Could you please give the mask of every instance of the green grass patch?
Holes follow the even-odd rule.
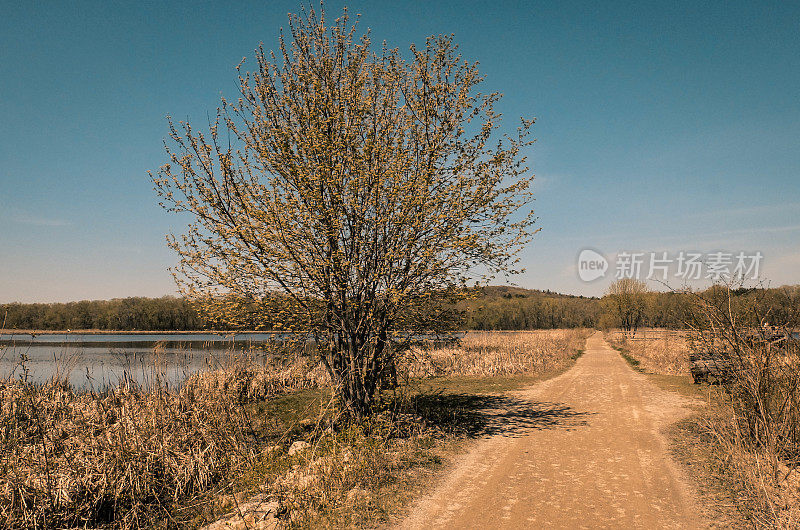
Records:
[[[274,443],[293,438],[305,438],[304,434],[311,425],[312,420],[318,419],[322,408],[330,399],[331,393],[329,389],[304,389],[263,401],[247,405],[247,412],[251,414],[254,430],[259,436],[270,440]],[[316,427],[316,420],[312,423]]]
[[[542,376],[536,376],[522,374],[518,375],[482,376],[453,376],[433,377],[412,383],[412,393],[419,395],[435,392],[450,394],[473,394],[477,395],[500,394],[524,388],[544,379]]]
[[[641,366],[641,362],[630,354],[630,353],[626,348],[622,347],[616,346],[612,344],[611,347],[619,352],[623,359],[635,370],[642,373],[646,373],[645,369]]]

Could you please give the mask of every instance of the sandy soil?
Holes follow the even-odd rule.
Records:
[[[571,370],[556,378],[540,383],[513,395],[506,409],[485,411],[493,416],[489,432],[464,456],[434,492],[417,503],[400,528],[702,528],[707,526],[702,519],[691,487],[669,456],[661,428],[687,415],[687,401],[678,395],[659,389],[644,376],[630,369],[618,353],[610,348],[598,332],[587,340],[586,352]]]

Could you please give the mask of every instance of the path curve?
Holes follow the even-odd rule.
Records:
[[[586,352],[570,370],[558,377],[535,385],[515,394],[507,409],[494,411],[497,427],[462,457],[435,492],[417,502],[402,528],[706,528],[695,504],[693,491],[669,456],[661,428],[687,415],[688,400],[659,388],[628,366],[618,353],[609,347],[598,332],[587,339]]]

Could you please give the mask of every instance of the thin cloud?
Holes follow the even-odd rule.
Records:
[[[66,220],[49,218],[38,216],[34,216],[27,214],[15,215],[13,219],[16,223],[32,226],[45,227],[63,227],[72,224]]]
[[[800,210],[800,202],[786,202],[786,203],[758,205],[736,208],[727,208],[708,211],[693,212],[685,215],[688,218],[719,218],[723,216],[728,216],[732,215],[737,216],[754,215],[758,214],[771,213],[778,211],[793,210]]]
[[[787,225],[789,226],[768,227],[733,230],[718,232],[718,234],[729,235],[752,234],[782,232],[795,231],[800,230],[800,225]]]
[[[532,189],[535,195],[539,193],[550,188],[554,182],[562,181],[567,177],[563,175],[555,174],[540,174],[536,173],[533,180]]]
[[[561,238],[561,241],[582,241],[589,242],[615,240],[638,241],[656,241],[660,242],[669,241],[693,241],[695,238],[702,237],[706,238],[730,235],[749,235],[767,233],[776,233],[796,231],[800,231],[800,225],[788,225],[786,226],[780,226],[714,231],[699,231],[698,233],[690,235],[682,234],[674,235],[652,234],[634,234],[634,235],[622,233],[608,233],[591,236],[577,236]]]

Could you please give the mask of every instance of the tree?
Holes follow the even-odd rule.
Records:
[[[646,309],[648,288],[645,282],[632,278],[621,278],[610,285],[603,300],[606,310],[615,323],[625,331],[635,333],[642,322]]]
[[[462,61],[451,35],[430,37],[423,48],[411,46],[408,60],[385,46],[373,52],[368,33],[356,38],[357,23],[351,26],[346,12],[328,27],[323,14],[311,10],[301,16],[291,15],[289,36],[280,36],[278,53],[256,50],[256,70],[246,73],[238,66],[240,95],[236,102],[223,99],[208,133],[198,133],[187,123],[169,121],[171,142],[166,146],[170,161],[151,177],[166,209],[191,214],[193,220],[186,234],[168,241],[182,258],[174,274],[183,293],[216,314],[228,312],[234,322],[239,307],[249,307],[280,329],[312,335],[323,362],[345,407],[358,417],[369,411],[377,401],[386,370],[392,370],[413,332],[437,330],[448,324],[448,315],[439,302],[471,283],[487,281],[494,274],[516,272],[517,254],[533,233],[534,216],[529,207],[531,178],[522,153],[533,121],[524,119],[513,136],[504,135],[492,146],[501,118],[493,109],[500,96],[475,91],[482,80],[476,65]]]

